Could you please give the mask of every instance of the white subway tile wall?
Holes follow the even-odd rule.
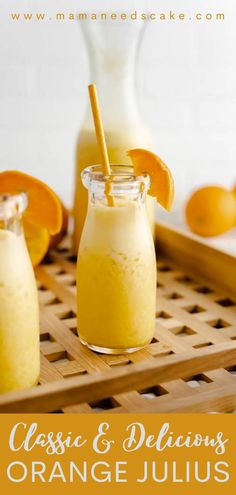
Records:
[[[177,187],[177,205],[184,200],[193,188],[206,183],[220,183],[230,187],[236,179],[236,60],[235,56],[236,36],[235,24],[236,12],[236,0],[227,0],[227,8],[224,1],[194,0],[190,4],[189,0],[173,0],[168,2],[158,1],[146,2],[145,10],[163,11],[168,12],[170,8],[177,12],[225,12],[225,21],[176,21],[150,22],[142,44],[138,70],[138,88],[142,114],[153,135],[156,150],[173,170]],[[9,2],[0,1],[0,170],[8,168],[20,169],[35,175],[49,183],[69,205],[72,197],[75,141],[83,116],[87,98],[88,67],[84,43],[77,22],[50,23],[11,21],[9,12],[69,12],[84,11],[86,2],[78,1],[52,1],[47,9],[45,0]],[[114,10],[125,10],[127,2],[118,1],[113,4]],[[143,2],[129,2],[129,8],[142,10]],[[97,0],[95,10],[105,9],[107,2]]]

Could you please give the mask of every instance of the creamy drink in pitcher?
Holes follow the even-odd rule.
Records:
[[[0,393],[26,388],[36,384],[39,377],[39,325],[38,302],[36,284],[33,270],[27,250],[21,223],[21,215],[27,204],[27,197],[23,193],[16,196],[0,196]]]
[[[100,352],[117,354],[135,351],[147,345],[152,339],[154,333],[156,298],[156,265],[154,245],[149,224],[147,220],[145,201],[149,181],[148,177],[135,177],[131,167],[118,165],[112,165],[112,171],[111,192],[114,203],[113,207],[108,205],[106,190],[107,178],[102,174],[100,166],[88,167],[82,175],[84,185],[89,191],[89,200],[88,211],[79,249],[77,272],[78,306],[78,331],[81,341],[92,349]]]
[[[117,21],[117,24],[110,20],[96,22],[89,20],[80,24],[80,28],[84,36],[89,57],[90,73],[89,80],[96,84],[100,101],[107,148],[110,163],[132,165],[127,155],[128,150],[136,148],[152,149],[152,139],[140,114],[139,101],[136,89],[136,71],[141,42],[147,24],[140,21],[131,22]],[[78,136],[76,151],[76,167],[74,205],[74,218],[75,222],[73,240],[74,250],[77,254],[80,239],[86,215],[88,200],[87,190],[82,186],[81,173],[86,166],[102,163],[91,118],[91,110],[88,108]],[[154,202],[152,198],[148,198],[148,207],[149,219],[154,231]]]

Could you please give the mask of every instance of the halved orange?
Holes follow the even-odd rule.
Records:
[[[160,205],[170,212],[172,205],[174,197],[174,182],[173,177],[169,169],[161,159],[159,156],[147,150],[143,149],[134,149],[127,152],[133,164],[135,175],[139,175],[148,174],[151,182],[150,187],[148,194],[155,197]]]
[[[52,235],[50,241],[50,248],[51,248],[55,249],[57,246],[63,239],[66,236],[68,228],[69,218],[69,212],[62,202],[61,201],[63,219],[62,221],[62,225],[60,230],[56,235]]]
[[[16,194],[22,192],[26,192],[28,197],[28,206],[24,214],[24,218],[34,225],[41,226],[48,230],[51,235],[55,235],[60,231],[62,224],[62,207],[59,199],[50,187],[41,181],[27,174],[17,171],[11,170],[0,173],[0,194]]]
[[[25,237],[27,246],[31,260],[33,266],[36,267],[43,259],[47,253],[49,248],[50,242],[50,235],[48,230],[44,227],[34,224],[30,222],[25,218],[23,218],[23,224]]]

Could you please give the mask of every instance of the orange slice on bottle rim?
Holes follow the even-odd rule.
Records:
[[[9,170],[11,171],[0,172],[0,194],[17,194],[23,192],[27,193],[28,201],[28,206],[24,213],[24,219],[34,225],[40,226],[48,230],[49,234],[54,235],[60,231],[62,224],[62,208],[60,200],[51,188],[41,181],[27,174],[17,171]]]
[[[134,169],[134,173],[138,176],[148,174],[150,178],[150,187],[148,194],[156,198],[159,204],[168,211],[172,210],[171,209],[174,197],[174,182],[173,177],[169,169],[161,159],[159,156],[147,150],[143,149],[134,149],[128,151],[127,154],[131,159]]]

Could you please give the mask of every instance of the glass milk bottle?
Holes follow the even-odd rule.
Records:
[[[96,351],[109,354],[121,354],[135,351],[147,345],[153,339],[155,320],[156,294],[156,265],[154,244],[146,213],[145,199],[149,181],[149,177],[134,177],[132,167],[117,165],[112,165],[112,181],[101,173],[101,166],[94,166],[86,168],[82,174],[83,185],[89,190],[89,201],[87,215],[80,243],[77,266],[78,322],[78,331],[81,342]],[[108,180],[115,206],[108,206],[107,187]]]
[[[111,163],[123,163],[129,165],[130,161],[126,153],[129,149],[136,148],[152,149],[151,138],[140,117],[137,104],[136,85],[136,77],[137,58],[144,29],[145,23],[137,21],[91,21],[87,20],[81,24],[89,55],[90,69],[90,78],[88,82],[96,84],[100,102],[107,146],[109,157]],[[91,116],[91,109],[88,108],[86,116],[78,137],[76,153],[76,166],[74,208],[74,217],[75,221],[73,241],[74,251],[77,252],[84,222],[86,215],[88,198],[86,189],[82,186],[81,172],[85,167],[101,161],[98,149]],[[148,198],[148,210],[150,222],[154,229],[154,203],[152,198]]]
[[[0,196],[0,393],[31,387],[37,383],[40,371],[39,350],[39,319],[37,289],[33,270],[26,245],[22,225],[22,214],[27,205],[27,196],[23,193],[18,195]]]

